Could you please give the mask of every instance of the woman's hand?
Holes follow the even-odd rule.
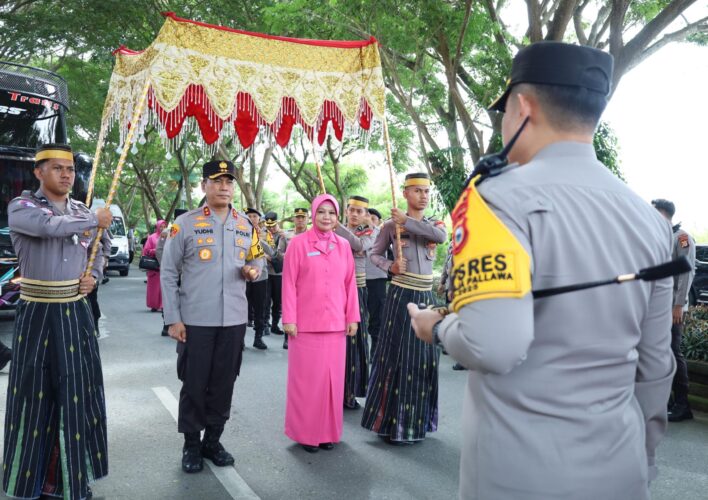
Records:
[[[284,332],[292,337],[296,337],[297,335],[297,328],[296,324],[289,323],[283,325]]]
[[[349,323],[347,326],[347,330],[346,335],[349,336],[355,336],[357,332],[358,327],[358,323]]]

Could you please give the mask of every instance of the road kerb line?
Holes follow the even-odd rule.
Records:
[[[219,467],[212,464],[210,460],[205,460],[205,462],[233,499],[242,500],[260,500],[260,498],[248,485],[238,473],[234,467]],[[162,386],[151,388],[161,402],[171,415],[176,423],[178,418],[178,401],[169,390],[167,387]]]

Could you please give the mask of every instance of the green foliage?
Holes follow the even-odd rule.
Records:
[[[595,149],[598,160],[602,162],[615,176],[624,181],[625,179],[621,170],[620,161],[618,155],[619,150],[618,141],[615,133],[611,127],[605,122],[600,123],[593,139],[593,145]]]
[[[691,360],[708,362],[708,306],[697,306],[689,309],[685,319],[681,348],[684,355],[687,359]]]

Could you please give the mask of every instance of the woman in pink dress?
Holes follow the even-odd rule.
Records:
[[[313,227],[290,241],[285,255],[282,282],[283,329],[289,337],[287,398],[284,433],[312,454],[320,449],[331,450],[341,437],[342,431],[346,346],[346,335],[354,336],[360,319],[353,257],[349,243],[333,231],[336,226],[339,207],[334,196],[325,194],[315,198],[312,204]]]
[[[147,306],[153,312],[162,310],[162,301],[159,270],[155,271],[147,271],[147,281],[146,302]],[[158,220],[156,226],[155,232],[148,237],[142,252],[143,256],[155,257],[158,242],[162,231],[167,227],[167,223],[163,220]]]

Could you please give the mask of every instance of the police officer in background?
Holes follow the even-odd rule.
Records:
[[[286,242],[289,243],[294,237],[307,231],[308,221],[308,209],[299,207],[294,209],[293,216],[294,228],[285,232]]]
[[[669,405],[668,419],[672,422],[677,422],[693,418],[688,399],[689,382],[687,364],[681,349],[681,341],[683,330],[684,315],[688,308],[688,296],[695,273],[693,266],[691,271],[674,277],[671,337],[671,346],[677,366],[673,381],[673,399]],[[684,256],[693,264],[696,257],[695,240],[678,224],[672,225],[673,239],[673,258]],[[673,202],[663,199],[652,200],[652,204],[671,224],[675,211],[675,206]]]
[[[368,333],[371,340],[370,353],[373,356],[378,338],[381,322],[381,318],[386,297],[388,277],[388,273],[374,264],[370,259],[373,246],[367,250],[366,267],[366,286],[368,293],[367,298],[368,320]],[[376,208],[368,208],[372,230],[372,239],[375,241],[381,230],[381,214]]]
[[[279,324],[281,316],[282,304],[282,270],[283,260],[287,245],[287,239],[284,232],[280,227],[278,223],[278,217],[275,212],[271,211],[265,214],[265,224],[267,232],[267,243],[273,250],[272,256],[265,256],[268,263],[268,297],[266,303],[271,305],[271,315],[270,329],[271,333],[278,335],[284,335],[284,332],[280,329]],[[287,349],[287,336],[284,337],[283,349]],[[266,317],[268,312],[266,309]]]
[[[254,337],[253,347],[260,350],[266,350],[267,346],[263,340],[265,333],[267,285],[268,285],[268,272],[264,256],[259,259],[261,270],[261,275],[255,280],[247,282],[246,292],[248,301],[249,313],[249,317],[253,317]],[[260,212],[253,208],[247,208],[245,213],[251,222],[254,228],[260,232],[259,227],[261,216]],[[260,243],[265,255],[272,255],[273,250],[265,241],[261,241]]]
[[[234,459],[219,442],[230,413],[234,384],[240,369],[247,319],[246,281],[257,279],[261,271],[257,261],[262,255],[256,230],[246,216],[239,213],[231,206],[234,190],[234,165],[226,160],[204,163],[202,189],[206,194],[206,204],[181,216],[174,222],[162,256],[161,279],[165,323],[169,325],[169,335],[178,341],[177,373],[183,384],[180,394],[178,424],[178,432],[185,434],[181,469],[188,473],[202,471],[204,456],[218,466],[233,465]],[[204,439],[200,441],[200,432],[205,429]]]
[[[592,137],[610,93],[613,63],[611,55],[592,48],[554,42],[540,42],[521,49],[514,59],[508,87],[492,109],[504,112],[501,135],[505,144],[522,129],[509,154],[510,165],[494,176],[479,176],[468,185],[453,212],[453,312],[444,319],[437,312],[408,305],[418,337],[429,342],[440,342],[454,359],[470,369],[463,411],[463,435],[460,481],[460,498],[535,500],[563,499],[648,500],[650,482],[656,475],[655,450],[666,429],[666,406],[675,367],[667,333],[671,322],[672,279],[595,288],[533,300],[532,291],[598,280],[665,263],[671,259],[671,229],[663,218],[596,159]]]

